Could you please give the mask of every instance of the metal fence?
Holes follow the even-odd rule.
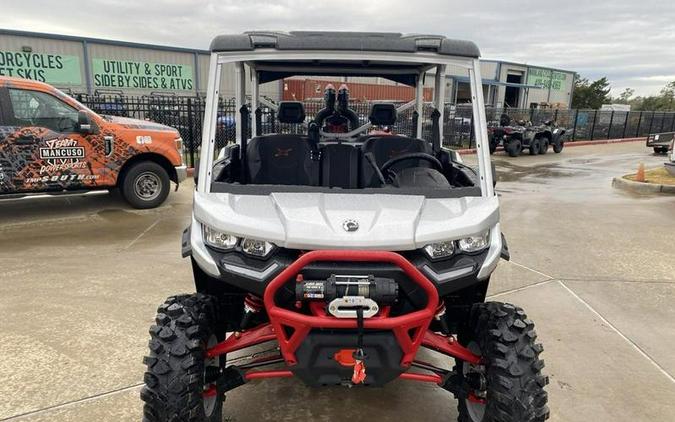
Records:
[[[498,122],[502,113],[509,115],[512,120],[530,122],[535,125],[551,120],[567,130],[567,141],[639,137],[658,132],[675,131],[675,112],[661,112],[643,111],[631,112],[587,110],[511,109],[488,107],[486,111],[488,122]],[[98,113],[153,121],[176,128],[182,136],[186,150],[186,159],[189,165],[193,165],[199,153],[205,106],[205,97],[97,95],[77,94],[75,98]],[[473,119],[470,105],[446,104],[444,116],[444,145],[457,148],[474,146]],[[216,141],[219,148],[235,140],[235,120],[236,108],[234,99],[220,99],[218,107]],[[290,125],[278,123],[273,108],[262,106],[259,120],[262,133],[307,133],[306,125]],[[413,109],[409,108],[401,114],[392,129],[396,133],[411,135],[413,131]],[[353,102],[349,105],[357,114],[361,123],[366,123],[372,102]],[[423,137],[430,137],[432,104],[426,103],[422,115]],[[310,119],[324,106],[321,101],[305,101],[306,114]]]

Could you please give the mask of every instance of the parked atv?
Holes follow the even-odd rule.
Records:
[[[566,130],[558,127],[553,121],[549,120],[538,126],[534,126],[529,122],[521,120],[512,125],[509,115],[504,114],[501,116],[499,126],[492,126],[488,128],[490,136],[490,154],[494,153],[499,146],[501,145],[507,154],[512,157],[516,157],[520,155],[523,150],[527,149],[530,155],[546,154],[552,145],[554,153],[561,153],[564,147],[564,137]]]
[[[456,153],[441,147],[445,83],[435,84],[431,140],[421,139],[422,124],[407,136],[382,130],[395,125],[409,105],[374,104],[364,125],[350,106],[348,85],[325,90],[325,108],[307,119],[303,103],[288,101],[275,105],[280,124],[307,128],[306,133],[264,133],[253,117],[260,108],[258,82],[272,82],[295,75],[326,75],[383,77],[416,86],[430,70],[443,82],[447,67],[461,65],[471,70],[472,91],[481,90],[479,51],[474,43],[435,36],[337,32],[249,32],[218,37],[211,43],[212,59],[205,113],[205,126],[191,224],[183,236],[183,255],[191,259],[197,293],[169,297],[159,310],[151,329],[142,396],[145,421],[220,421],[226,392],[251,381],[274,378],[296,377],[311,387],[338,385],[350,387],[382,386],[396,379],[430,383],[450,392],[458,399],[459,421],[534,422],[548,419],[546,378],[533,323],[517,305],[485,301],[490,277],[501,258],[510,259],[499,221],[499,199],[495,194],[489,154],[478,154],[478,171],[463,164]],[[215,142],[221,69],[233,66],[239,75],[251,75],[251,106],[245,107],[245,78],[236,78],[236,142],[218,151]],[[472,105],[477,144],[488,149],[483,99],[478,95]],[[438,367],[418,359],[422,346],[446,356]],[[412,119],[401,127],[413,128]]]

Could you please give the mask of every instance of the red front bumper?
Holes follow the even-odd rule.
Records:
[[[405,274],[423,290],[427,297],[427,302],[424,308],[404,315],[391,317],[387,316],[369,318],[364,321],[364,330],[385,330],[393,333],[403,353],[400,364],[402,370],[408,370],[413,363],[420,346],[425,346],[441,353],[473,363],[478,363],[481,359],[457,343],[454,338],[437,334],[428,330],[439,303],[438,293],[433,283],[405,258],[395,252],[344,250],[310,251],[300,257],[272,280],[265,290],[264,303],[270,322],[240,334],[231,336],[223,342],[208,350],[206,355],[211,357],[229,353],[272,340],[277,339],[281,354],[288,368],[297,365],[296,351],[312,329],[357,329],[357,321],[353,319],[341,319],[326,315],[308,315],[279,307],[275,300],[278,291],[291,280],[295,279],[300,272],[308,265],[315,262],[379,262],[394,264],[403,270]],[[254,379],[293,376],[290,370],[278,370],[276,371],[250,371],[246,373],[246,380]],[[403,373],[399,378],[428,382],[441,383],[441,375],[434,374]]]

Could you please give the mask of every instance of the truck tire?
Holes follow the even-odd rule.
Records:
[[[225,366],[225,356],[209,359],[205,357],[206,348],[216,344],[219,340],[216,321],[216,301],[211,295],[197,294],[170,297],[158,308],[155,325],[150,327],[149,355],[144,358],[147,369],[144,376],[145,384],[140,393],[141,399],[145,402],[143,422],[190,422],[195,421],[218,422],[222,421],[222,408],[225,394],[204,394],[211,385],[206,381],[207,373],[219,373]]]
[[[154,208],[162,204],[166,199],[169,193],[170,187],[170,179],[168,174],[164,168],[155,162],[149,161],[144,161],[132,165],[128,170],[124,172],[122,179],[119,185],[123,196],[132,207],[139,209],[145,209]]]
[[[539,138],[535,138],[530,141],[529,150],[529,154],[531,155],[535,155],[539,154],[541,144]]]
[[[553,142],[553,149],[554,153],[561,153],[564,147],[564,142],[560,140],[558,140]]]
[[[481,355],[484,363],[476,366],[458,360],[455,369],[462,377],[467,388],[471,388],[466,380],[473,378],[471,385],[481,384],[480,390],[471,390],[468,398],[460,398],[458,405],[458,422],[539,422],[547,420],[549,416],[549,410],[547,406],[548,396],[544,388],[548,383],[548,378],[540,373],[545,363],[538,358],[544,347],[535,342],[536,336],[534,325],[521,308],[508,304],[496,302],[474,304],[467,327],[460,333],[459,341],[475,353]]]
[[[666,154],[668,151],[668,147],[653,147],[655,155],[656,154]]]
[[[545,154],[548,152],[549,146],[550,144],[548,139],[546,138],[542,138],[541,140],[539,154]]]
[[[516,157],[520,155],[522,151],[522,142],[518,139],[513,139],[508,142],[506,149],[507,152],[510,157]]]

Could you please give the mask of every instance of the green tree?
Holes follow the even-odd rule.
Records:
[[[658,95],[644,96],[645,97],[640,96],[632,98],[627,102],[631,105],[632,110],[641,111],[671,111],[675,110],[675,80],[667,84],[663,87]]]
[[[575,80],[572,108],[581,109],[599,109],[602,104],[610,103],[611,97],[608,95],[611,89],[610,84],[606,77],[603,77],[592,82],[585,78],[582,78]]]
[[[663,106],[665,110],[672,110],[674,105],[675,97],[675,81],[671,81],[661,90],[660,95],[663,100]]]
[[[614,102],[622,104],[630,104],[630,102],[635,92],[635,90],[631,88],[625,88],[619,95],[618,99],[613,99],[612,103],[613,102]]]

